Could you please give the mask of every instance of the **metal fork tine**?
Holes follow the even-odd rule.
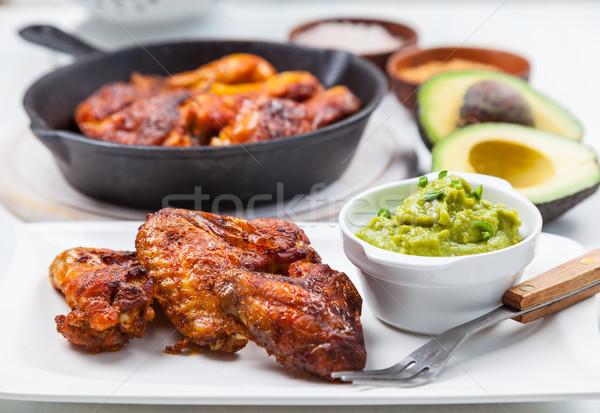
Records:
[[[414,363],[415,361],[411,354],[403,359],[397,363],[387,368],[374,370],[351,371],[347,371],[333,372],[331,375],[332,378],[339,378],[343,381],[354,381],[352,380],[368,377],[382,375],[397,374],[401,372]]]
[[[444,340],[441,336],[428,342],[414,351],[396,364],[385,369],[356,371],[350,371],[336,372],[332,373],[332,378],[339,378],[343,381],[351,381],[355,384],[365,384],[382,386],[391,384],[403,387],[412,387],[424,384],[432,380],[446,363],[454,349],[458,346],[462,339],[449,333]]]
[[[436,374],[426,368],[417,374],[408,378],[400,379],[396,377],[392,377],[387,379],[362,379],[354,380],[352,384],[359,385],[364,385],[374,387],[380,387],[384,386],[387,387],[391,386],[404,388],[421,386],[430,382],[435,378]]]
[[[395,380],[409,380],[427,370],[427,366],[414,366],[398,372],[386,373],[382,374],[378,371],[373,374],[366,374],[356,375],[350,378],[346,375],[342,376],[342,380],[351,380],[354,382],[360,380],[372,380],[377,381],[394,379]]]

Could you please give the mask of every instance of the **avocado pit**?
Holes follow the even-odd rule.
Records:
[[[461,127],[473,124],[492,122],[510,123],[534,127],[534,117],[532,109],[520,93],[505,83],[491,80],[482,80],[469,87],[465,93],[456,126]]]
[[[563,136],[575,140],[581,140],[583,131],[580,123],[567,111],[561,106],[535,90],[524,80],[498,72],[471,71],[450,72],[434,76],[421,85],[418,92],[418,101],[419,107],[417,120],[420,134],[427,146],[431,148],[441,142],[452,133],[474,126],[493,125],[507,125],[523,127]],[[492,138],[504,138],[496,135]]]

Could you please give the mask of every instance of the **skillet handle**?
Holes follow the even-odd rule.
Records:
[[[76,56],[80,56],[92,53],[102,52],[100,50],[84,42],[76,37],[65,32],[53,26],[47,25],[32,25],[24,28],[18,32],[21,37],[29,42],[49,48],[58,51],[70,54]]]

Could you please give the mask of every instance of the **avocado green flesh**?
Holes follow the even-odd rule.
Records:
[[[356,234],[359,238],[377,247],[403,254],[425,256],[452,256],[469,255],[493,251],[511,246],[521,241],[519,231],[520,221],[516,211],[507,209],[503,204],[492,204],[484,199],[479,200],[471,194],[472,188],[466,181],[454,175],[434,180],[421,189],[407,197],[402,204],[398,206],[391,218],[380,216],[374,218]],[[487,223],[492,228],[493,234],[490,239],[484,240],[484,230],[477,223]],[[444,193],[438,198],[427,201],[427,195],[434,191]]]
[[[530,87],[526,81],[503,73],[468,71],[466,72],[451,72],[438,75],[425,82],[420,88],[418,94],[418,113],[419,129],[426,143],[433,145],[442,140],[448,135],[456,130],[463,98],[469,87],[478,82],[485,80],[490,80],[504,83],[518,91],[533,111],[534,128],[550,132],[579,141],[584,133],[580,123],[563,108]]]
[[[500,124],[482,124],[465,127],[451,134],[434,147],[432,154],[432,169],[473,172],[496,176],[508,180],[516,190],[538,206],[546,222],[556,217],[593,193],[600,182],[600,169],[595,151],[580,142],[550,133],[518,125]]]

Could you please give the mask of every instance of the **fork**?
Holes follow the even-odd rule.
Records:
[[[556,312],[594,295],[600,291],[600,248],[575,258],[509,289],[502,297],[503,305],[486,314],[444,332],[413,352],[391,367],[377,370],[349,371],[333,372],[330,376],[359,385],[407,387],[421,386],[432,381],[449,361],[456,350],[466,339],[480,331],[507,319],[512,318],[524,324]]]

